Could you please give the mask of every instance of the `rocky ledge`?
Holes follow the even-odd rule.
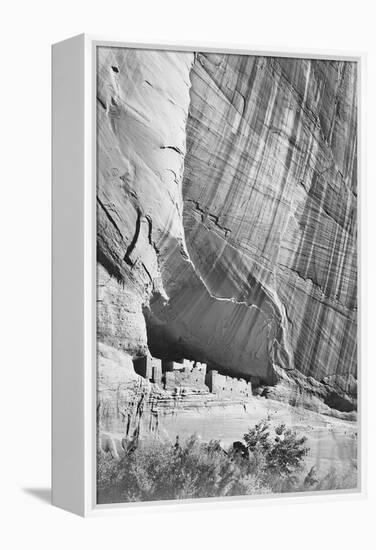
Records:
[[[145,428],[158,429],[158,411],[216,407],[221,400],[209,393],[189,392],[180,400],[135,372],[132,361],[149,354],[162,360],[180,361],[184,358],[208,364],[221,375],[252,382],[254,400],[273,401],[348,421],[355,418],[357,398],[357,255],[357,144],[356,65],[350,62],[104,48],[98,50],[98,144],[97,235],[98,283],[97,323],[99,347],[100,381],[98,404],[100,432],[129,434],[135,428],[143,406],[150,409]]]

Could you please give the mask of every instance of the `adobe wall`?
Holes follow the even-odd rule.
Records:
[[[162,363],[160,359],[155,358],[150,355],[147,355],[142,357],[138,357],[133,360],[133,363],[135,372],[144,378],[161,386],[162,386]]]
[[[252,384],[243,379],[239,379],[229,376],[221,375],[218,371],[214,370],[207,371],[207,364],[185,359],[180,362],[156,359],[149,354],[142,357],[138,357],[133,360],[134,368],[135,372],[144,378],[158,385],[168,391],[172,391],[184,388],[199,391],[210,392],[222,398],[248,398],[252,396]]]
[[[246,397],[247,398],[252,396],[252,384],[243,379],[239,379],[228,376],[222,375],[216,370],[212,370],[207,373],[205,382],[209,389],[209,391],[221,397],[228,398],[232,398],[237,397],[242,398]]]
[[[164,388],[171,391],[175,388],[189,388],[208,391],[208,389],[205,385],[206,368],[206,364],[197,362],[190,361],[185,359],[182,363],[173,363],[173,369],[164,371]],[[165,366],[163,362],[163,371]]]

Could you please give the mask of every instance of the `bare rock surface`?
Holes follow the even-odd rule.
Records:
[[[220,373],[250,380],[256,388],[255,405],[260,414],[273,402],[279,411],[305,410],[319,433],[324,422],[347,423],[355,417],[357,364],[356,155],[356,66],[347,62],[105,48],[98,49],[98,134],[97,247],[98,271],[97,324],[99,348],[99,423],[102,434],[117,434],[118,441],[140,430],[171,432],[174,421],[181,428],[180,418],[199,410],[199,428],[216,408],[229,412],[230,405],[208,395],[187,394],[179,400],[135,374],[131,360],[151,352],[155,357],[177,360],[184,357],[209,364]],[[216,432],[214,420],[207,425],[212,438]],[[242,403],[233,403],[233,408],[246,414]],[[351,436],[347,441],[352,454],[356,444]]]
[[[185,238],[190,257],[206,288],[184,282],[177,293],[170,293],[170,310],[158,309],[158,317],[174,316],[168,331],[175,334],[177,323],[185,324],[184,339],[226,369],[244,375],[254,374],[269,382],[273,381],[274,365],[299,371],[318,380],[330,377],[332,384],[345,392],[353,393],[356,370],[356,109],[355,97],[356,85],[355,65],[349,63],[326,63],[317,61],[197,54],[191,74],[191,100],[187,128],[187,147],[183,182]],[[218,299],[211,301],[205,290]]]

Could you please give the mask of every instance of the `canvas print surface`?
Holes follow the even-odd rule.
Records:
[[[353,489],[357,486],[357,63],[347,61],[98,47],[97,70],[97,503],[147,501]]]

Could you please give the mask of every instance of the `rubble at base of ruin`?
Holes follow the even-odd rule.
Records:
[[[252,397],[252,385],[250,381],[220,374],[217,370],[207,370],[207,364],[185,359],[178,361],[163,360],[153,357],[149,354],[144,356],[135,358],[133,361],[135,372],[151,382],[156,384],[164,390],[173,392],[176,394],[189,390],[204,393],[211,393],[221,398],[248,398]]]

